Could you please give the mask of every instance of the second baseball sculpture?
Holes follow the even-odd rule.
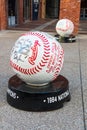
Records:
[[[67,79],[62,76],[59,75],[62,67],[63,65],[64,57],[64,53],[63,49],[58,41],[52,36],[48,34],[43,32],[36,31],[34,32],[29,32],[22,35],[16,42],[14,46],[11,51],[10,64],[16,75],[10,78],[9,83],[9,87],[7,91],[7,99],[9,103],[9,104],[20,109],[26,110],[39,111],[51,110],[62,107],[64,101],[66,101],[70,100],[70,94],[68,88],[68,83]]]
[[[63,42],[67,42],[65,43],[70,42],[75,42],[76,40],[75,36],[73,34],[74,29],[74,25],[72,21],[68,19],[61,19],[57,22],[56,27],[56,29],[57,35],[55,35],[58,41]]]

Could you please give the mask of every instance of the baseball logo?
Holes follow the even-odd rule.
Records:
[[[64,57],[64,53],[63,49],[59,43],[60,42],[56,41],[54,37],[46,33],[42,32],[34,31],[36,32],[29,32],[24,34],[20,37],[19,38],[16,42],[14,46],[11,51],[10,64],[13,69],[17,74],[20,78],[28,84],[34,85],[37,86],[44,85],[55,79],[56,79],[59,74],[63,64]]]
[[[68,19],[62,19],[58,21],[56,25],[56,32],[61,36],[65,36],[66,37],[72,34],[72,33],[74,29],[74,25],[72,21]]]

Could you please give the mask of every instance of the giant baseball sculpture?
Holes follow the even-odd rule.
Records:
[[[73,34],[74,29],[74,25],[72,21],[68,19],[61,19],[57,22],[56,27],[56,31],[59,36],[59,38],[62,38],[64,40],[65,38],[65,42],[72,42],[76,41],[76,39],[74,35]],[[61,39],[59,39],[60,40],[61,42]],[[56,36],[57,36],[57,35],[56,34]]]
[[[56,79],[59,74],[63,64],[64,57],[64,53],[63,49],[59,43],[51,36],[46,33],[40,32],[30,32],[23,35],[19,38],[15,44],[15,45],[12,50],[11,54],[10,63],[13,69],[18,75],[18,76],[28,84],[39,86],[41,85],[41,86],[46,84],[55,79]]]
[[[65,102],[65,98],[68,100],[70,99],[70,95],[68,89],[69,88],[65,89],[65,93],[63,90],[63,95],[66,95],[61,98],[57,96],[53,96],[53,95],[57,94],[59,90],[57,90],[59,85],[60,84],[58,84],[60,79],[66,82],[67,82],[66,85],[68,86],[68,83],[66,79],[63,77],[59,76],[61,69],[63,65],[64,57],[64,51],[62,47],[58,41],[52,36],[47,33],[36,31],[32,31],[34,32],[29,32],[24,34],[20,36],[13,47],[11,51],[10,62],[10,64],[16,75],[12,77],[9,81],[9,88],[7,91],[8,102],[13,106],[14,106],[18,108],[22,108],[19,106],[22,106],[24,110],[31,110],[36,111],[43,110],[55,109],[55,104],[54,106],[50,103],[55,103],[56,101],[57,105],[60,100],[60,103],[63,99]],[[22,99],[22,95],[23,96],[28,95],[28,100],[26,98],[24,99],[27,100],[27,106],[26,105],[26,100],[25,105],[18,99]],[[43,105],[40,107],[41,106],[37,106],[38,102]],[[57,108],[61,107],[61,104],[58,105]],[[13,105],[12,100],[16,105],[17,106]],[[48,96],[52,94],[52,98]],[[38,94],[40,99],[38,101]],[[61,96],[62,92],[61,90],[60,95]],[[32,107],[32,103],[33,104],[34,107]],[[41,107],[43,106],[44,106],[44,109]],[[19,100],[19,104],[18,101],[15,100]],[[37,105],[35,106],[34,106],[35,104]],[[21,94],[21,98],[20,96]]]

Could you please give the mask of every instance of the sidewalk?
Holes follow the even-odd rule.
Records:
[[[28,112],[16,109],[12,107],[7,103],[6,98],[6,94],[8,83],[9,78],[14,75],[14,73],[11,68],[9,64],[10,54],[11,49],[13,46],[15,42],[22,33],[26,32],[26,31],[6,30],[8,31],[4,31],[0,32],[0,50],[1,48],[0,55],[0,130],[86,130],[87,128],[87,35],[83,35],[79,34],[77,37],[77,41],[74,43],[61,43],[61,44],[64,49],[65,55],[64,66],[61,72],[62,75],[66,77],[69,81],[69,85],[71,96],[71,101],[67,103],[65,103],[63,108],[57,110],[46,112]],[[48,32],[52,35],[54,35],[54,32]]]

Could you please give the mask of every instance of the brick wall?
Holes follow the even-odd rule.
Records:
[[[60,0],[60,12],[59,19],[61,19],[65,18],[69,19],[73,22],[75,27],[74,32],[75,36],[76,34],[77,36],[79,23],[80,13],[80,2],[81,4],[80,0]]]
[[[7,9],[6,5],[7,5],[5,0],[0,0],[0,30],[2,30],[6,29],[7,25],[7,14],[6,7]]]

